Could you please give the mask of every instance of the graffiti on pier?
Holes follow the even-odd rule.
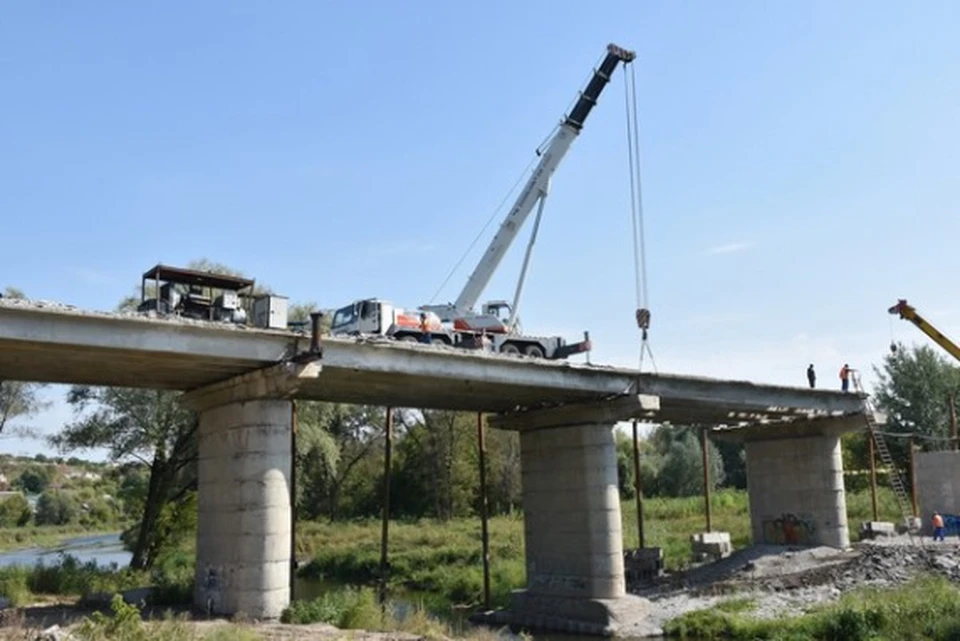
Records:
[[[763,521],[763,543],[785,545],[810,545],[816,543],[816,526],[813,519],[804,515],[799,516],[788,512],[775,519]]]

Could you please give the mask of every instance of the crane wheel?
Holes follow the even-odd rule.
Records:
[[[417,336],[411,335],[405,335],[397,339],[402,342],[419,343],[420,341]]]
[[[541,346],[537,345],[528,345],[524,350],[524,355],[535,358],[545,358],[545,353]]]
[[[518,346],[512,343],[508,343],[503,345],[502,345],[499,351],[503,354],[508,354],[517,355],[522,354]]]

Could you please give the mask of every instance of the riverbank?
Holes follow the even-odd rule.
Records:
[[[0,528],[0,553],[25,549],[48,548],[54,548],[60,546],[69,539],[84,536],[103,536],[117,533],[122,527],[117,525],[101,528],[88,528],[77,525],[54,526],[47,525],[43,526],[14,527]]]

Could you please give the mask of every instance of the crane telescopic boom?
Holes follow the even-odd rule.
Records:
[[[635,59],[635,53],[610,43],[602,63],[596,70],[574,106],[546,146],[535,169],[523,188],[519,196],[453,305],[436,305],[429,308],[437,311],[445,320],[451,320],[453,316],[465,314],[473,309],[524,223],[536,205],[546,197],[551,177],[582,128],[588,116],[619,63],[628,63]],[[523,274],[518,292],[522,287]]]
[[[901,319],[909,320],[955,358],[960,361],[960,347],[943,334],[927,321],[904,299],[900,299],[897,304],[888,309],[889,313],[894,314],[898,314]]]

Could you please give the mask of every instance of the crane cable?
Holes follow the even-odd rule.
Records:
[[[631,203],[631,219],[633,230],[633,243],[636,301],[637,308],[635,314],[636,321],[641,333],[641,342],[638,368],[642,371],[645,353],[649,355],[654,372],[658,371],[648,339],[648,334],[651,318],[648,301],[648,292],[642,196],[638,122],[636,92],[636,84],[634,64],[624,64],[626,121]]]

